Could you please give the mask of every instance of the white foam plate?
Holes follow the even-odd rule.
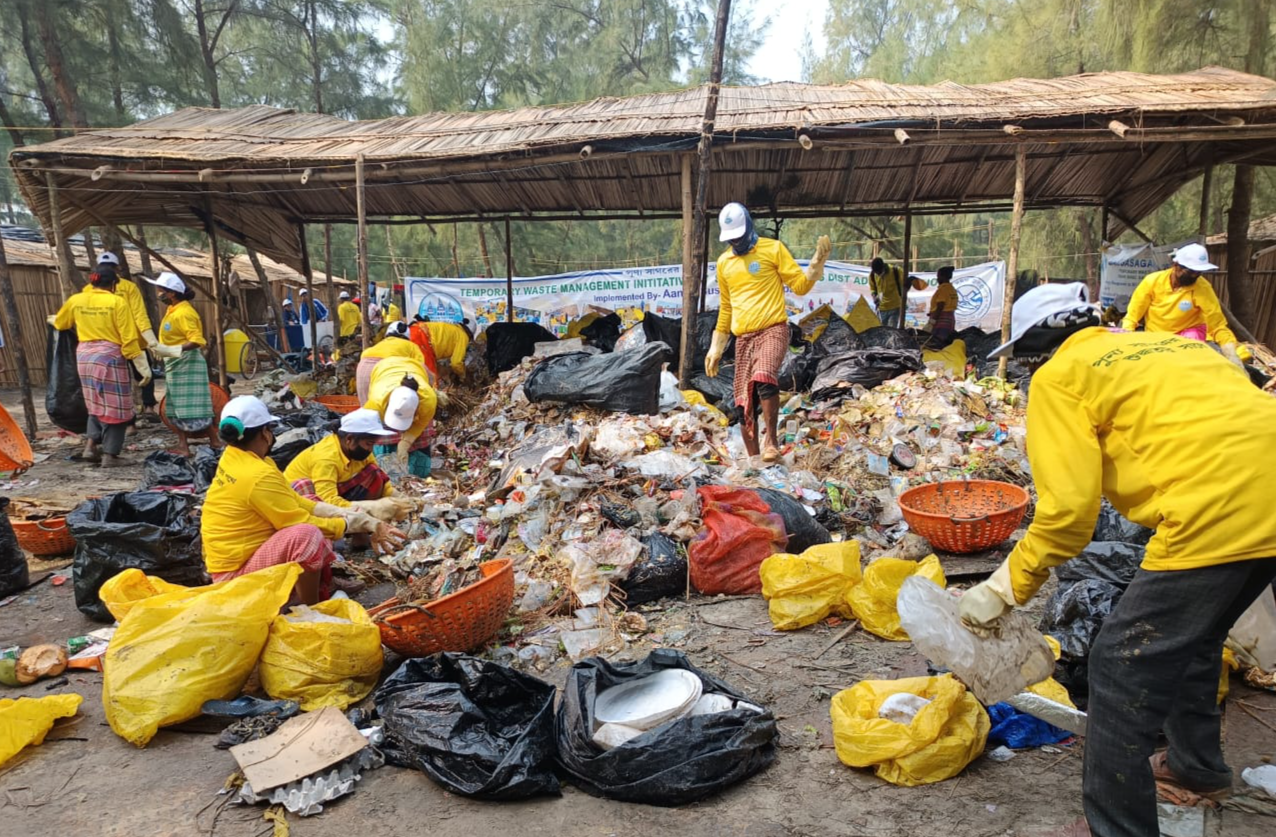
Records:
[[[703,687],[699,678],[691,672],[680,669],[668,669],[608,689],[598,694],[594,708],[594,717],[599,724],[619,724],[646,731],[685,713],[700,699]]]

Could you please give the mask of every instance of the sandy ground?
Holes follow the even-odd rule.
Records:
[[[908,643],[886,643],[857,630],[829,649],[841,628],[821,625],[783,635],[772,630],[761,598],[667,600],[645,611],[652,633],[619,656],[639,659],[661,639],[777,714],[781,735],[778,760],[767,771],[707,801],[675,810],[597,799],[566,785],[561,798],[517,803],[474,802],[445,792],[417,771],[388,767],[367,773],[355,792],[312,818],[289,817],[292,837],[422,833],[497,835],[511,833],[591,837],[677,834],[686,837],[777,837],[781,835],[906,835],[1057,835],[1081,816],[1080,783],[1082,741],[1055,752],[1025,751],[1003,764],[980,758],[954,780],[920,788],[898,788],[840,764],[834,752],[828,701],[833,694],[865,678],[889,679],[926,673],[926,663]],[[3,691],[3,698],[73,692],[86,698],[79,717],[59,723],[42,746],[30,748],[0,769],[0,835],[269,835],[259,809],[220,805],[216,793],[236,767],[229,753],[213,748],[214,734],[164,730],[143,750],[116,738],[103,719],[100,673],[77,673],[51,692],[44,684]],[[64,461],[77,447],[49,432],[38,441],[39,452],[51,454],[5,493],[74,503],[90,495],[134,488],[141,477],[140,465],[107,471]],[[45,580],[0,609],[0,645],[60,642],[98,627],[75,609],[71,583],[55,586]],[[1236,770],[1276,756],[1276,694],[1253,691],[1234,679],[1224,727],[1227,754]],[[1273,819],[1230,812],[1223,813],[1221,834],[1245,837],[1272,834]],[[171,435],[142,434],[133,458],[172,443]],[[568,667],[561,662],[539,676],[561,687]],[[11,413],[20,415],[16,392],[4,391],[0,399]]]

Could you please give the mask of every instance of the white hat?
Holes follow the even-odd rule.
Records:
[[[1199,244],[1188,244],[1175,251],[1172,256],[1172,261],[1185,269],[1200,273],[1218,270],[1217,266],[1209,262],[1206,248]]]
[[[282,305],[287,306],[289,306],[293,304],[291,298],[284,298],[282,302]]]
[[[303,295],[307,295],[309,291],[305,288],[301,288],[303,289],[300,289],[300,294]]]
[[[375,410],[367,408],[361,408],[344,415],[340,423],[340,430],[347,433],[364,435],[385,436],[391,436],[396,435],[396,431],[387,429],[383,424],[380,416]]]
[[[385,426],[397,432],[404,432],[413,425],[419,403],[419,397],[417,392],[406,386],[398,386],[390,395],[383,419]]]
[[[243,395],[232,398],[222,410],[220,424],[224,424],[229,420],[236,422],[245,429],[260,427],[280,420],[271,414],[263,402],[254,396]]]
[[[1041,285],[1029,291],[1013,304],[1011,322],[1011,339],[987,355],[990,360],[1010,355],[1014,345],[1031,328],[1043,323],[1054,315],[1067,313],[1089,305],[1088,290],[1084,283],[1075,283]]]
[[[339,294],[339,299],[350,299],[350,294],[346,291],[341,291]]]
[[[187,288],[184,282],[175,274],[171,272],[163,272],[155,279],[147,279],[146,281],[153,285],[164,288],[178,294],[184,294]]]
[[[390,323],[386,331],[386,336],[408,337],[408,327],[406,323],[400,320]]]
[[[741,204],[737,202],[732,202],[725,205],[719,213],[719,222],[721,230],[719,238],[721,242],[728,242],[739,238],[744,235],[747,229],[748,215],[747,209]]]
[[[118,266],[120,263],[118,258],[113,252],[105,251],[98,256],[97,261],[97,265],[114,265]]]

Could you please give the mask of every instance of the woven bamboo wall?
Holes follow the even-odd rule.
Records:
[[[1252,320],[1254,336],[1268,348],[1276,346],[1276,247],[1268,247],[1259,251],[1251,261],[1250,280],[1253,288],[1255,315]],[[1209,277],[1222,304],[1230,306],[1225,277],[1227,266],[1226,242],[1219,244],[1210,244],[1209,249],[1211,261],[1219,266],[1220,272]],[[1248,323],[1251,318],[1245,318]]]

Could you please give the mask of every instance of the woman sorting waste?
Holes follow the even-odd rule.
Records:
[[[151,370],[142,345],[142,339],[126,300],[114,293],[119,278],[112,269],[90,274],[90,284],[82,291],[71,296],[48,322],[60,331],[75,328],[79,342],[77,349],[77,368],[88,413],[87,441],[81,458],[107,466],[118,466],[128,463],[120,457],[128,425],[134,419],[129,362],[136,370],[144,387],[151,382]]]
[[[428,328],[428,320],[418,314],[408,329],[410,340],[421,350],[425,367],[431,374],[433,381],[438,381],[438,369],[437,360]]]
[[[398,434],[384,426],[377,411],[361,408],[343,416],[337,431],[299,453],[288,466],[284,473],[292,488],[300,494],[342,508],[354,508],[386,521],[401,519],[414,507],[411,501],[395,494],[387,474],[378,466],[373,450],[375,445]]]
[[[446,397],[430,386],[428,373],[423,365],[415,360],[395,357],[383,359],[372,371],[365,408],[376,411],[387,428],[402,434],[396,450],[399,468],[408,472],[410,451],[428,446],[424,432],[433,420],[437,407],[447,405]]]
[[[828,236],[820,236],[809,266],[804,272],[781,241],[759,237],[749,212],[741,203],[729,203],[719,212],[720,240],[731,245],[717,260],[717,278],[720,294],[720,311],[705,365],[706,375],[715,377],[731,336],[737,337],[733,389],[735,403],[745,411],[742,431],[745,448],[751,457],[760,453],[755,417],[759,404],[764,424],[761,458],[768,463],[778,460],[779,369],[788,350],[789,332],[784,290],[786,286],[798,295],[806,295],[823,274],[824,264],[832,248]]]
[[[457,323],[428,321],[424,325],[428,333],[436,358],[447,362],[450,374],[454,380],[464,380],[466,376],[464,361],[471,338],[466,329]]]
[[[98,274],[113,273],[119,277],[113,293],[125,300],[140,335],[143,349],[149,350],[156,346],[157,340],[151,324],[142,293],[135,283],[120,275],[120,260],[113,252],[105,251],[97,257],[97,270]],[[155,396],[153,379],[141,384],[142,375],[134,372],[134,380],[139,382],[143,414],[154,418],[158,402]],[[90,286],[86,285],[82,290],[87,291]]]
[[[1084,283],[1035,287],[1012,305],[1012,339],[989,357],[1011,356],[1040,367],[1033,377],[1027,416],[1028,456],[1038,497],[1034,519],[1025,536],[991,577],[961,598],[961,618],[977,632],[996,627],[1003,615],[1028,602],[1048,578],[1050,569],[1078,555],[1091,539],[1103,496],[1128,520],[1155,529],[1139,571],[1102,626],[1089,657],[1089,711],[1083,773],[1084,806],[1091,833],[1099,837],[1157,837],[1156,781],[1168,782],[1206,796],[1228,791],[1233,777],[1221,751],[1217,689],[1224,642],[1234,622],[1276,578],[1276,521],[1265,494],[1276,437],[1276,400],[1252,386],[1246,375],[1203,342],[1169,334],[1133,333],[1099,327],[1100,311],[1089,303]],[[1169,750],[1153,755],[1161,731],[1167,736]]]
[[[304,570],[293,595],[306,605],[328,598],[335,588],[355,586],[335,581],[330,567],[336,558],[331,542],[348,534],[369,534],[373,547],[380,553],[393,552],[406,542],[406,534],[358,510],[310,500],[296,493],[268,455],[275,440],[273,425],[277,420],[258,398],[238,395],[223,408],[219,424],[219,436],[227,443],[202,509],[201,534],[206,568],[216,583],[282,563],[298,563]]]
[[[931,300],[929,314],[930,335],[923,348],[934,351],[942,350],[952,343],[956,333],[955,313],[958,305],[958,295],[952,284],[954,270],[953,266],[943,266],[937,272],[937,286]]]
[[[377,343],[362,352],[356,371],[356,387],[360,404],[367,402],[373,369],[383,360],[389,358],[402,358],[412,360],[425,367],[425,358],[420,348],[412,341],[407,324],[401,321],[395,321],[388,324],[385,337]],[[435,377],[431,374],[428,382],[431,386],[435,386]]]
[[[206,436],[210,445],[216,449],[222,446],[215,430],[208,367],[201,351],[207,342],[203,334],[201,316],[191,304],[194,294],[177,275],[165,271],[156,280],[146,280],[156,287],[159,298],[167,307],[154,350],[165,362],[165,418],[177,429],[178,441],[177,452],[184,456],[190,456],[189,436]]]

